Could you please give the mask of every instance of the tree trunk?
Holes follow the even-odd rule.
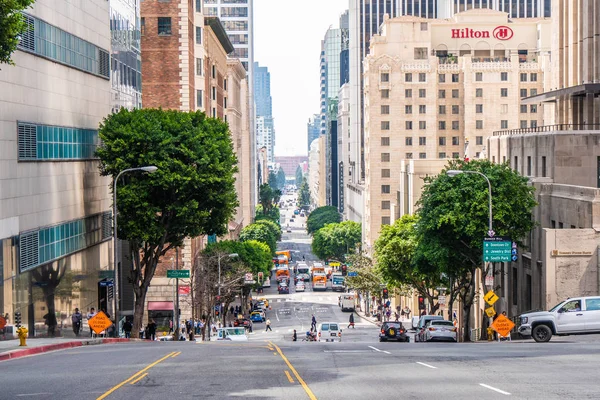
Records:
[[[44,290],[44,295],[46,299],[47,309],[47,314],[43,317],[45,317],[45,321],[47,325],[47,331],[48,337],[55,337],[56,335],[57,321],[56,316],[54,287],[48,286],[49,290]]]
[[[463,342],[469,342],[471,341],[470,336],[470,321],[471,305],[467,306],[467,302],[463,301]]]
[[[143,316],[144,312],[145,300],[147,290],[136,289],[138,290],[134,290],[135,298],[134,311],[133,326],[131,334],[131,338],[139,338],[139,333],[143,325]]]

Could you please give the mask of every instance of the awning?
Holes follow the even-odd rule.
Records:
[[[148,307],[147,307],[149,311],[155,311],[159,310],[162,311],[169,310],[174,310],[174,306],[172,301],[149,301],[148,303]]]

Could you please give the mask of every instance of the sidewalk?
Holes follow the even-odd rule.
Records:
[[[366,314],[362,311],[357,309],[355,311],[358,316],[362,319],[375,325],[376,326],[381,326],[381,322],[377,320],[377,318]]]
[[[0,341],[0,361],[8,360],[41,353],[82,346],[135,341],[139,339],[111,338],[88,338],[73,339],[75,338],[27,338],[27,347],[19,347],[19,340],[8,340]]]

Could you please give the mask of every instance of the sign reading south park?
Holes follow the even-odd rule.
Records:
[[[494,236],[492,237],[485,237],[483,240],[483,258],[484,262],[510,262],[512,259],[512,253],[513,243],[511,238],[502,236]]]

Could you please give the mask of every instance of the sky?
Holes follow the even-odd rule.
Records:
[[[274,122],[276,133],[275,156],[307,155],[307,122],[312,115],[319,112],[319,68],[321,41],[330,26],[339,27],[339,17],[348,8],[349,0],[254,0],[254,60],[262,66],[268,67],[271,79],[271,92]]]

